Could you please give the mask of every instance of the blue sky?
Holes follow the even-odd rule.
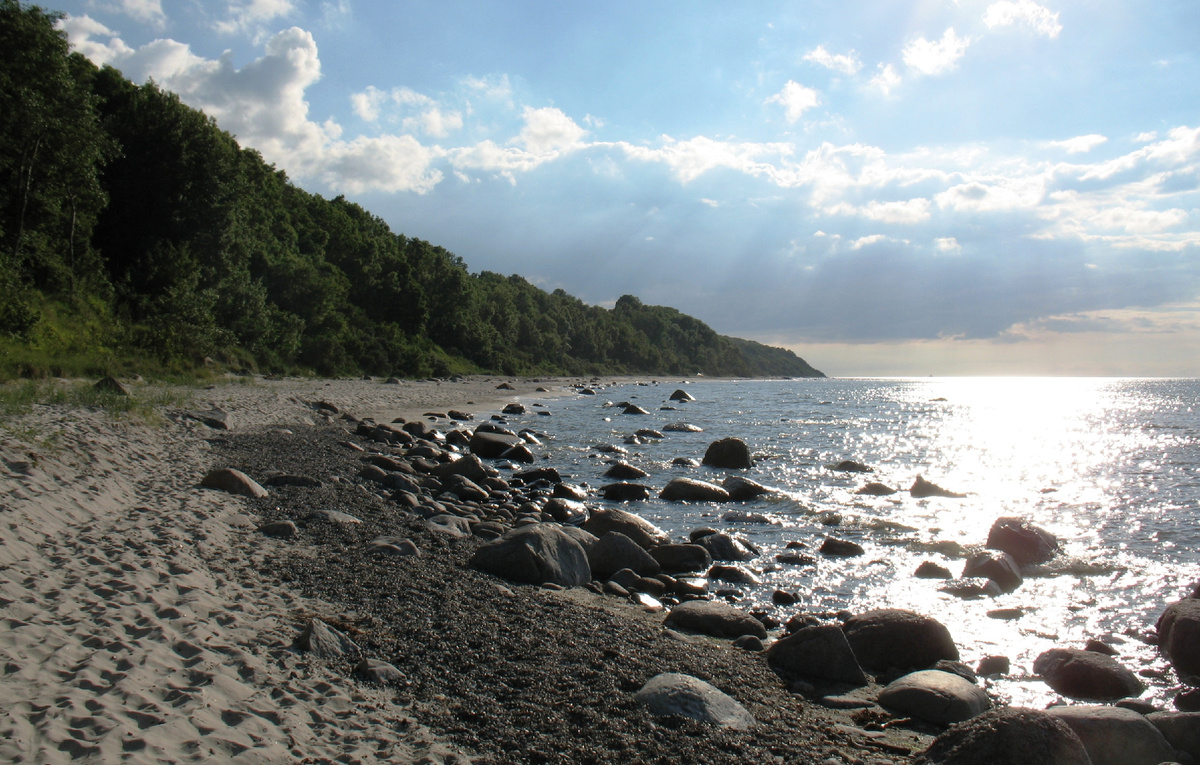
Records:
[[[736,4],[725,2],[405,2],[401,0],[62,0],[63,25],[78,50],[140,82],[151,78],[207,113],[309,191],[355,199],[400,232],[446,246],[476,270],[518,275],[602,306],[627,293],[698,316],[720,332],[787,346],[832,375],[1027,374],[1200,376],[1200,3],[1099,0],[879,0]]]

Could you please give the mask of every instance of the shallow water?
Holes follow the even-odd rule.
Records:
[[[1143,640],[1165,605],[1187,593],[1200,574],[1200,380],[1045,378],[927,378],[725,382],[696,381],[597,388],[598,395],[546,401],[552,417],[517,417],[511,423],[546,431],[550,462],[574,482],[602,486],[611,455],[597,452],[596,445],[621,445],[633,431],[684,421],[703,428],[703,433],[667,433],[661,441],[629,446],[624,459],[652,474],[641,482],[657,490],[675,475],[719,482],[727,471],[673,466],[674,457],[701,458],[709,442],[726,437],[741,437],[760,458],[747,476],[779,491],[754,502],[723,505],[644,502],[629,506],[680,539],[700,525],[734,530],[761,547],[762,557],[745,564],[761,575],[762,586],[741,588],[743,608],[766,608],[782,622],[798,611],[823,615],[881,607],[907,608],[933,616],[948,625],[967,664],[997,653],[1012,659],[1013,675],[991,683],[993,693],[1016,704],[1045,707],[1056,695],[1031,674],[1034,657],[1054,644],[1080,647],[1091,637],[1110,643],[1149,686],[1143,698],[1166,704],[1177,689],[1175,674]],[[967,601],[938,591],[941,582],[911,576],[921,561],[933,561],[960,575],[966,555],[984,545],[990,525],[1001,516],[1022,516],[1058,536],[1061,556],[1030,575],[1015,593]],[[814,553],[826,535],[852,540],[867,549],[863,557],[837,560]],[[804,542],[818,561],[816,568],[779,565],[774,558],[792,541]],[[917,474],[967,497],[913,499],[907,491]],[[825,466],[849,458],[869,464],[873,474],[840,473]],[[902,489],[888,498],[854,494],[869,480]],[[771,594],[777,588],[800,594],[799,603],[783,608],[772,607]],[[988,610],[1021,608],[1026,615],[1009,621],[987,617]],[[624,415],[612,402],[638,403],[650,415]],[[669,395],[683,386],[697,401],[669,403]]]

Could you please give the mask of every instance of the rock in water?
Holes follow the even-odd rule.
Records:
[[[745,442],[737,438],[725,438],[709,444],[701,464],[712,467],[730,469],[748,469],[753,467],[749,449]]]
[[[970,558],[965,565],[962,578],[982,577],[993,580],[1003,592],[1012,592],[1024,582],[1016,561],[1007,552],[1001,551],[994,552],[984,552]]]
[[[910,489],[910,495],[915,498],[935,497],[962,498],[967,495],[953,492],[943,488],[923,478],[923,476],[918,475]]]
[[[534,584],[555,584],[567,587],[581,585],[591,580],[591,572],[586,553],[582,545],[557,524],[541,523],[513,529],[497,539],[480,546],[471,557],[470,566],[512,581]]]
[[[268,491],[240,470],[229,468],[219,468],[209,472],[201,482],[201,486],[253,498],[260,498],[268,496]]]
[[[328,659],[336,659],[349,655],[359,654],[361,650],[355,642],[344,634],[317,618],[312,618],[308,623],[305,628],[296,639],[295,646],[301,650],[309,652],[321,658]]]
[[[872,669],[907,668],[924,669],[943,659],[958,661],[959,653],[946,627],[932,618],[902,609],[878,609],[848,619],[842,627],[860,665]]]
[[[1186,598],[1168,606],[1158,620],[1156,626],[1159,639],[1159,649],[1173,665],[1181,679],[1200,677],[1200,598]]]
[[[1144,690],[1144,686],[1133,673],[1111,657],[1095,652],[1069,648],[1055,648],[1044,652],[1038,656],[1033,665],[1034,672],[1043,677],[1047,685],[1062,695],[1075,699],[1093,701],[1111,701],[1122,698],[1137,696]]]
[[[879,695],[879,704],[902,714],[938,725],[947,725],[969,719],[983,713],[990,707],[990,702],[985,692],[980,687],[958,675],[938,670],[923,670],[906,675],[890,683]]]
[[[609,531],[617,531],[632,539],[644,548],[649,548],[669,541],[666,533],[650,522],[632,513],[614,508],[599,508],[594,510],[582,528],[598,537]]]
[[[636,700],[647,707],[654,716],[677,715],[726,728],[745,730],[751,728],[756,722],[753,716],[737,701],[710,684],[692,676],[675,673],[664,673],[651,678],[635,696]]]
[[[730,501],[730,494],[722,487],[714,484],[693,479],[679,477],[671,479],[660,493],[659,497],[666,501],[720,502],[721,503]]]
[[[1050,533],[1033,525],[1024,519],[1012,517],[1003,517],[996,520],[989,531],[986,544],[988,548],[1001,550],[1012,556],[1019,565],[1031,564],[1047,562],[1052,559],[1058,549],[1057,539]]]
[[[1093,765],[1083,744],[1069,726],[1043,711],[1016,707],[992,709],[963,723],[956,724],[937,737],[931,746],[914,761],[915,765]]]
[[[673,392],[669,398],[669,400],[686,402],[695,400],[695,398],[685,391],[681,389],[678,389]]]

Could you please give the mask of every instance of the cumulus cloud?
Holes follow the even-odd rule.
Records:
[[[814,49],[806,54],[802,59],[838,72],[849,75],[854,75],[861,69],[862,64],[854,50],[846,54],[831,54],[823,46],[819,45]]]
[[[952,70],[965,53],[971,42],[970,37],[959,37],[952,27],[947,29],[940,40],[934,42],[921,37],[908,44],[902,51],[903,61],[908,67],[924,75],[937,75]]]
[[[1058,20],[1059,14],[1039,5],[1031,0],[1001,0],[988,6],[984,15],[984,22],[990,28],[1025,24],[1036,32],[1052,39],[1057,37],[1063,28]]]
[[[882,92],[885,96],[890,94],[892,90],[899,86],[901,82],[901,78],[893,65],[879,63],[876,75],[869,81],[869,86]]]
[[[664,135],[662,147],[652,148],[621,142],[614,145],[632,159],[648,162],[657,162],[666,164],[681,183],[690,183],[709,171],[720,168],[729,169],[753,176],[776,177],[778,166],[764,160],[791,152],[794,148],[787,144],[737,143],[718,141],[702,136],[682,141]]]
[[[399,112],[389,115],[391,121],[399,123],[404,129],[423,133],[434,138],[444,138],[463,127],[463,117],[459,111],[445,107],[432,98],[405,87],[396,88],[388,93],[369,85],[364,91],[350,95],[350,99],[353,110],[357,116],[365,122],[372,123],[381,121],[385,107],[394,107]]]
[[[1069,154],[1086,153],[1098,146],[1107,142],[1107,137],[1097,134],[1088,134],[1090,135],[1079,136],[1062,141],[1049,142],[1047,145],[1053,148],[1059,148],[1064,150]]]
[[[157,27],[162,27],[165,23],[166,17],[161,4],[161,0],[106,0],[95,3],[95,7],[104,11],[122,14],[144,23]]]
[[[950,254],[961,254],[962,248],[956,237],[939,237],[934,240],[934,244],[935,248],[938,252]]]
[[[114,31],[87,15],[67,17],[59,21],[58,28],[66,32],[73,48],[99,66],[113,63],[130,57],[134,52]],[[95,38],[109,38],[102,41]]]
[[[780,92],[766,99],[765,104],[777,103],[783,106],[785,110],[785,117],[790,124],[797,122],[805,111],[820,104],[820,94],[816,91],[789,80]]]
[[[516,140],[529,152],[536,155],[543,155],[570,151],[580,147],[587,132],[559,109],[551,107],[536,109],[525,107],[523,114],[525,124]]]
[[[285,18],[294,13],[296,9],[294,0],[229,0],[227,7],[227,18],[216,23],[215,29],[224,34],[242,33],[254,29],[263,24],[281,18]]]

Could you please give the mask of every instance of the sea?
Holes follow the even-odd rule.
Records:
[[[1200,579],[1200,379],[1036,378],[805,379],[723,381],[695,378],[590,386],[596,394],[526,400],[530,413],[511,422],[545,434],[543,450],[568,481],[596,489],[610,482],[603,474],[617,458],[646,470],[655,498],[626,505],[682,542],[693,528],[714,527],[743,537],[762,554],[742,564],[762,581],[727,594],[740,608],[765,611],[782,623],[798,613],[833,621],[839,612],[899,607],[932,616],[947,626],[968,666],[987,656],[1007,656],[1012,672],[986,681],[992,697],[1013,705],[1046,707],[1059,699],[1031,670],[1037,655],[1055,646],[1082,647],[1091,639],[1103,641],[1148,687],[1142,698],[1167,707],[1181,687],[1172,669],[1151,644],[1156,620],[1167,604],[1188,594]],[[944,581],[913,577],[919,565],[929,560],[960,576],[967,557],[982,550],[993,522],[1002,517],[1021,517],[1057,536],[1060,554],[1050,563],[1024,569],[1024,583],[1012,593],[967,599],[941,591]],[[773,490],[757,500],[741,503],[672,503],[657,499],[657,491],[677,475],[719,483],[729,472],[743,475]],[[701,459],[711,441],[731,437],[745,440],[756,460],[747,472],[674,465],[675,458]],[[827,536],[855,542],[866,550],[863,556],[837,559],[817,552]],[[908,491],[918,475],[963,497],[913,498]],[[776,561],[785,550],[815,557],[816,566],[795,566]],[[899,490],[891,496],[864,496],[856,491],[870,480]],[[664,438],[626,443],[639,428],[663,431]],[[869,474],[831,469],[843,459],[870,466]],[[790,606],[775,606],[771,595],[778,589],[799,596]],[[674,422],[697,426],[701,432],[664,432]],[[685,390],[695,401],[671,402],[674,391]],[[624,414],[624,403],[636,404],[649,414]]]

